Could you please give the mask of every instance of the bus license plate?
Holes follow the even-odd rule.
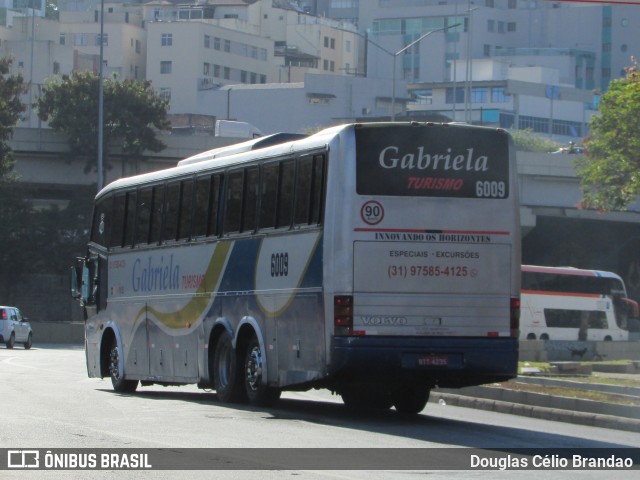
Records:
[[[421,356],[417,357],[416,362],[418,367],[447,367],[449,364],[449,357],[446,355],[428,355],[426,356]]]

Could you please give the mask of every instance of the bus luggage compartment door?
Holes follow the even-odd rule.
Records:
[[[510,244],[468,244],[402,242],[372,242],[358,241],[354,246],[354,331],[366,335],[451,336],[510,336],[510,302],[512,278]]]

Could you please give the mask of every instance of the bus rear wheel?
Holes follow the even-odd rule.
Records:
[[[122,360],[118,349],[117,340],[114,338],[111,345],[109,353],[109,373],[114,391],[120,393],[134,393],[138,385],[138,380],[126,380],[121,373],[120,364]]]
[[[215,346],[213,360],[214,387],[219,400],[224,403],[234,403],[244,400],[242,384],[242,377],[236,351],[233,347],[231,335],[226,331],[218,337]]]
[[[244,364],[244,384],[249,403],[256,406],[266,406],[273,405],[280,397],[280,390],[267,386],[263,380],[263,376],[266,372],[264,370],[263,355],[257,338],[254,335],[247,346]]]
[[[394,396],[394,404],[395,408],[399,413],[406,414],[418,414],[424,409],[428,401],[430,395],[430,391],[429,387],[412,385],[407,387],[401,388]]]

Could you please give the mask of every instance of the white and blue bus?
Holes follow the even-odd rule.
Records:
[[[75,266],[73,293],[83,302],[86,318],[86,358],[89,377],[110,377],[115,391],[130,392],[141,386],[193,384],[214,389],[220,401],[266,404],[277,399],[281,391],[326,388],[340,395],[348,406],[396,409],[411,414],[423,410],[433,386],[460,387],[505,380],[517,375],[520,280],[520,222],[513,141],[505,130],[461,125],[412,122],[356,124],[333,127],[307,137],[278,134],[199,154],[180,162],[176,167],[114,181],[97,194],[88,252]]]

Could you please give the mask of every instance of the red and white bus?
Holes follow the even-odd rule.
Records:
[[[522,265],[522,286],[520,332],[520,340],[583,340],[596,341],[629,340],[628,324],[629,320],[638,316],[638,304],[627,297],[626,288],[621,277],[612,272],[564,267],[555,267]]]

